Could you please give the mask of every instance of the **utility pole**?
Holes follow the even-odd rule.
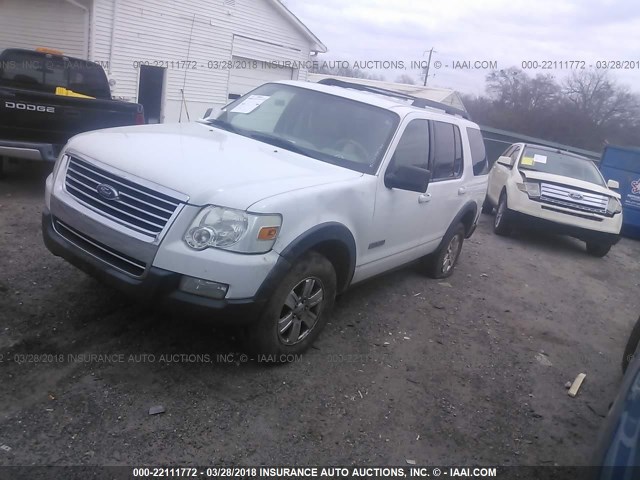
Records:
[[[434,51],[434,50],[433,46],[429,51],[429,55],[426,69],[425,70],[424,86],[426,86],[429,73],[431,58]],[[426,52],[427,51],[423,52],[423,57]]]

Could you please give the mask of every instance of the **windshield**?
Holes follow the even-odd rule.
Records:
[[[520,161],[519,168],[522,170],[530,170],[569,177],[603,186],[605,185],[603,178],[594,163],[590,160],[554,151],[532,147],[527,147],[524,152]]]
[[[57,87],[62,87],[77,93],[97,98],[106,99],[111,99],[110,90],[106,76],[101,66],[95,63],[83,60],[35,52],[16,50],[6,50],[0,58],[0,85],[17,88],[55,93]]]
[[[307,89],[283,84],[265,84],[227,106],[216,120],[210,121],[212,125],[324,161],[365,173],[374,173],[384,153],[400,119],[394,112],[352,100]]]

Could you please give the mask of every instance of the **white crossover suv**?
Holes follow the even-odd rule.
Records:
[[[193,123],[116,128],[82,134],[68,141],[46,183],[43,238],[50,251],[111,285],[153,304],[244,324],[256,350],[273,355],[299,353],[309,346],[325,323],[336,295],[356,283],[417,259],[427,274],[438,279],[452,274],[464,240],[474,232],[486,191],[488,166],[479,126],[462,117],[466,113],[396,93],[333,80],[320,84],[288,81],[266,84],[226,106],[217,117]]]
[[[618,182],[611,180],[607,183],[593,161],[568,152],[533,144],[518,143],[509,147],[497,160],[490,171],[488,189],[483,211],[488,214],[495,208],[494,233],[507,236],[515,223],[519,222],[553,232],[573,236],[586,242],[587,253],[603,258],[619,239],[622,222],[621,195],[613,190],[619,188]]]

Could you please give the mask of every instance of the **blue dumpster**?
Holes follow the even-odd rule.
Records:
[[[600,169],[606,180],[612,179],[618,181],[620,185],[619,193],[622,195],[623,218],[623,227],[622,231],[624,235],[636,237],[640,237],[640,148],[626,147],[607,145],[604,150],[600,164]]]

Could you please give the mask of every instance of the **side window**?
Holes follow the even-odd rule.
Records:
[[[397,146],[391,161],[390,168],[397,166],[411,166],[428,169],[429,147],[429,125],[427,120],[419,120],[413,120],[407,125]]]
[[[473,172],[475,176],[478,176],[487,174],[489,168],[484,141],[480,130],[468,127],[467,130],[473,166]]]
[[[433,180],[451,179],[459,177],[462,173],[463,167],[463,158],[461,136],[458,127],[448,123],[434,121],[434,152],[432,174]]]
[[[513,152],[513,150],[516,148],[513,146],[511,146],[507,148],[500,156],[508,156],[510,157]]]

